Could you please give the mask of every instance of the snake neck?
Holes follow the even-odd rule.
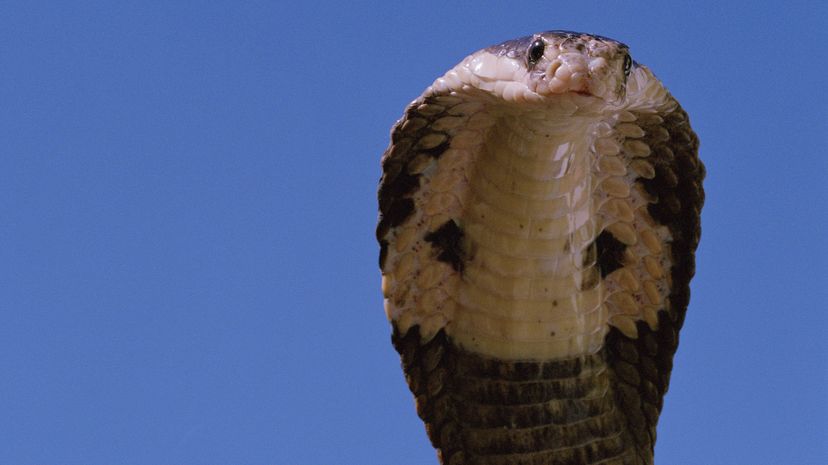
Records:
[[[546,361],[506,361],[467,352],[457,346],[441,331],[427,342],[421,341],[417,325],[403,335],[396,328],[391,340],[401,355],[408,382],[417,400],[417,412],[426,423],[426,428],[443,464],[509,465],[513,464],[546,465],[550,464],[565,465],[639,465],[629,444],[633,442],[624,430],[624,421],[614,403],[611,375],[607,368],[604,352],[564,360]]]
[[[465,196],[465,211],[460,219],[464,232],[464,246],[468,260],[456,290],[457,310],[447,328],[454,341],[469,351],[509,359],[561,359],[595,352],[601,347],[606,331],[606,313],[603,303],[603,290],[595,263],[594,244],[600,227],[594,190],[593,145],[603,119],[594,117],[559,119],[540,112],[529,115],[504,115],[497,118],[489,129],[475,161]]]

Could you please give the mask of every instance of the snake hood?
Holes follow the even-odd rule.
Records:
[[[473,53],[427,88],[392,129],[391,142],[382,157],[377,234],[385,309],[408,383],[429,436],[443,464],[652,464],[657,424],[689,298],[689,283],[694,271],[694,252],[699,240],[704,168],[698,158],[698,140],[683,109],[649,70],[631,59],[626,45],[601,36],[553,30],[506,42]]]

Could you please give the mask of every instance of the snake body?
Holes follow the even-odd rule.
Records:
[[[689,283],[694,271],[694,252],[699,240],[704,168],[698,158],[698,140],[683,109],[648,68],[632,61],[624,44],[599,36],[563,31],[552,31],[505,42],[473,53],[433,83],[407,110],[391,131],[391,143],[382,158],[377,235],[387,317],[392,325],[392,339],[425,426],[442,464],[652,464],[657,424],[689,298]]]

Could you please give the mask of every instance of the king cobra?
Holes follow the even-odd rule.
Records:
[[[704,168],[698,157],[698,140],[683,109],[648,68],[632,60],[626,45],[606,37],[566,31],[551,31],[505,42],[473,53],[437,80],[409,105],[391,131],[391,142],[382,158],[377,235],[385,310],[418,413],[442,465],[652,464],[659,417],[689,299],[689,282],[695,271],[694,255],[700,236]]]

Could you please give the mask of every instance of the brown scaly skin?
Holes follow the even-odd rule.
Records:
[[[705,170],[698,158],[698,141],[681,106],[676,107],[654,119],[650,114],[636,114],[637,121],[646,134],[642,139],[653,151],[648,159],[656,170],[653,179],[637,178],[651,197],[647,210],[654,221],[669,228],[672,239],[668,246],[671,259],[669,305],[658,312],[658,326],[654,329],[641,319],[636,323],[637,337],[630,337],[611,326],[600,351],[594,354],[556,360],[505,360],[465,351],[443,331],[424,341],[416,324],[402,334],[394,323],[392,341],[400,355],[407,382],[416,399],[417,411],[443,465],[513,465],[652,464],[657,422],[669,383],[672,362],[689,300],[689,283],[695,271],[694,252],[700,238],[700,212],[705,196],[701,185]],[[424,150],[417,148],[418,141],[435,132],[431,123],[449,114],[451,105],[441,105],[440,95],[423,97],[410,105],[392,132],[392,144],[383,158],[383,175],[379,191],[380,219],[376,234],[381,246],[380,267],[384,266],[388,246],[387,231],[404,223],[415,211],[411,196],[420,186],[419,175],[411,175],[408,167],[421,153],[438,159],[449,146],[452,134],[445,132],[446,142]],[[430,243],[439,244],[446,262],[462,273],[463,253],[459,244],[463,232],[445,224],[445,229],[433,231]],[[596,242],[596,256],[602,277],[623,264],[623,248],[611,237]],[[419,111],[425,103],[429,112]]]
[[[416,399],[417,412],[426,424],[426,430],[443,464],[536,465],[595,463],[609,459],[606,463],[621,464],[634,463],[629,455],[624,459],[625,447],[623,440],[624,416],[616,410],[611,397],[603,394],[611,385],[611,374],[605,370],[605,359],[603,354],[562,361],[503,361],[468,353],[457,347],[442,332],[423,345],[416,325],[403,337],[395,331],[392,340],[401,357],[407,381]]]

